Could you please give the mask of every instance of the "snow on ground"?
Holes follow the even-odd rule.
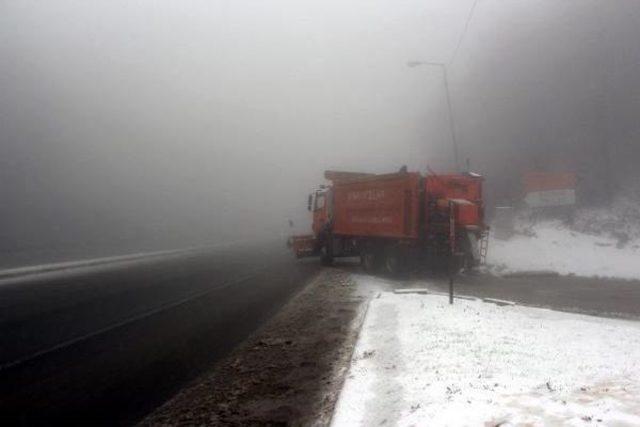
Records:
[[[334,415],[333,426],[422,425],[444,426],[551,425],[585,426],[590,425],[625,426],[640,425],[640,322],[593,317],[518,306],[500,306],[479,301],[456,300],[452,307],[445,296],[383,293],[371,301],[354,354],[351,366]]]
[[[528,225],[524,233],[521,226],[515,228],[520,232],[507,240],[501,240],[492,236],[490,241],[487,262],[491,271],[501,274],[525,271],[552,271],[562,274],[574,274],[580,276],[589,276],[612,277],[627,279],[640,279],[640,241],[631,241],[620,247],[619,240],[608,236],[599,236],[573,231],[560,220],[547,220]]]

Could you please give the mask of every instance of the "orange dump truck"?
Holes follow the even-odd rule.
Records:
[[[396,274],[406,270],[413,263],[437,265],[455,258],[458,266],[472,267],[480,263],[486,240],[486,228],[483,221],[482,187],[483,177],[473,174],[433,175],[423,176],[419,173],[402,172],[382,175],[327,171],[324,176],[332,184],[321,187],[309,196],[308,208],[313,214],[313,234],[290,237],[289,244],[297,257],[320,256],[324,264],[329,264],[337,257],[359,256],[365,269],[371,272],[383,268],[389,273]]]

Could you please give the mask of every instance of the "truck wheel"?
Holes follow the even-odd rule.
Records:
[[[375,252],[371,250],[364,250],[361,255],[361,263],[363,267],[366,272],[371,273],[375,272],[377,268],[377,257]]]
[[[397,248],[389,248],[385,253],[385,257],[384,261],[385,271],[391,276],[399,276],[403,275],[405,271],[405,267],[404,260],[400,252]]]
[[[322,265],[329,266],[333,265],[333,257],[332,255],[328,250],[326,245],[322,247],[321,252],[321,261]]]

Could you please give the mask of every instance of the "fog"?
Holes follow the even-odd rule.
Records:
[[[640,93],[639,3],[632,1],[483,0],[475,1],[226,1],[4,1],[0,2],[0,180],[2,196],[0,246],[5,256],[43,252],[78,255],[126,252],[285,236],[292,219],[297,230],[307,229],[306,194],[322,182],[322,172],[327,169],[387,172],[405,165],[415,170],[451,171],[454,167],[443,77],[439,67],[407,67],[407,61],[420,60],[447,63],[455,132],[462,158],[487,177],[491,203],[513,198],[515,180],[523,168],[570,168],[588,177],[588,202],[600,203],[611,188],[620,189],[637,177]]]

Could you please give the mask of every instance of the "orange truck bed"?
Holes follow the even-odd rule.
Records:
[[[401,173],[397,174],[375,175],[368,177],[359,177],[353,180],[335,180],[334,185],[334,217],[333,232],[337,235],[415,239],[419,238],[420,194],[420,187],[421,177],[419,173]]]

